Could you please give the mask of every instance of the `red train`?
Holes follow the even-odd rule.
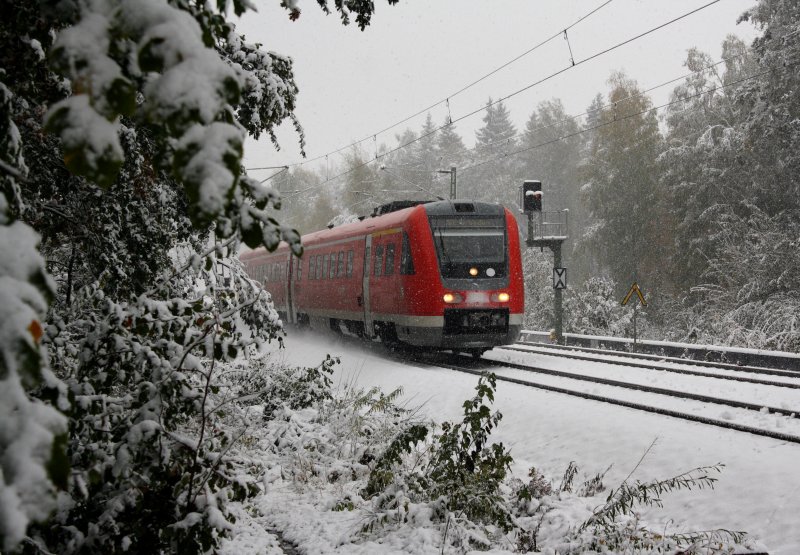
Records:
[[[272,254],[261,248],[240,256],[249,275],[262,283],[271,294],[277,311],[285,321],[377,338],[387,342],[480,354],[494,346],[514,342],[521,330],[524,302],[519,236],[515,219],[510,211],[498,205],[457,200],[420,203],[414,202],[393,203],[379,208],[375,216],[353,223],[303,236],[304,255],[297,259],[283,243]]]

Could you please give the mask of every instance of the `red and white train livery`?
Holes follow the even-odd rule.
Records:
[[[522,325],[524,298],[519,236],[515,219],[509,210],[493,204],[456,200],[420,203],[392,211],[398,203],[382,208],[386,213],[356,222],[302,236],[304,254],[300,259],[292,255],[287,245],[281,244],[272,254],[261,248],[240,256],[249,275],[262,283],[271,294],[276,308],[284,321],[328,328],[415,346],[480,353],[494,346],[515,342]]]

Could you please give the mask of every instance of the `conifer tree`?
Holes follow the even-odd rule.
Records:
[[[460,193],[460,196],[468,196],[505,205],[513,205],[516,201],[517,191],[519,184],[517,160],[508,154],[517,149],[516,130],[510,119],[510,115],[502,101],[494,103],[489,99],[486,106],[486,112],[483,118],[484,126],[476,130],[475,163],[481,164],[465,176],[468,194]]]
[[[448,169],[452,166],[462,166],[466,148],[461,137],[457,132],[454,124],[446,122],[439,132],[437,139],[437,147],[440,157],[441,169]]]
[[[651,287],[659,277],[660,262],[665,250],[663,229],[670,229],[670,223],[664,220],[660,211],[662,194],[658,184],[656,162],[661,143],[656,116],[653,112],[642,113],[651,107],[650,99],[642,94],[634,82],[621,74],[615,74],[610,81],[612,88],[608,98],[608,106],[600,111],[599,121],[604,126],[597,128],[584,169],[584,199],[586,211],[590,218],[589,226],[584,238],[586,251],[619,284],[629,284],[636,280]]]

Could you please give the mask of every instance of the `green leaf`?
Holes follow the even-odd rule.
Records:
[[[136,88],[131,82],[123,78],[116,78],[113,82],[106,93],[106,99],[110,107],[114,110],[115,114],[127,116],[131,116],[134,112],[136,108]]]
[[[67,490],[70,467],[69,459],[67,455],[67,449],[69,437],[67,433],[56,435],[52,444],[50,456],[46,466],[46,470],[51,481],[55,486],[63,490]]]
[[[138,60],[139,66],[143,72],[162,72],[164,65],[163,57],[158,53],[158,49],[164,41],[162,38],[156,37],[147,41],[140,49],[138,55]]]

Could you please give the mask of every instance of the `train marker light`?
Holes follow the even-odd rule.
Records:
[[[477,276],[479,272],[477,268],[473,267],[472,266],[469,270],[469,274],[474,277],[475,276]]]
[[[443,302],[450,304],[459,303],[463,302],[463,298],[460,294],[456,293],[448,293],[443,294]]]
[[[510,296],[509,294],[505,292],[500,292],[502,293],[496,293],[492,295],[492,301],[497,302],[505,303],[509,301],[510,300]]]

